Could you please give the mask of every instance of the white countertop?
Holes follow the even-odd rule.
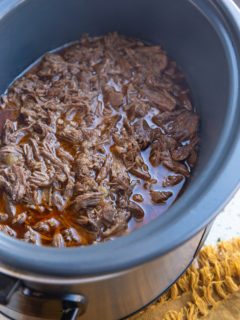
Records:
[[[222,212],[219,214],[214,223],[212,228],[206,241],[206,244],[215,244],[217,241],[222,240],[227,240],[232,238],[238,236],[240,237],[240,188],[238,191]]]

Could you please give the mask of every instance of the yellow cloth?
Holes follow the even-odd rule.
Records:
[[[178,281],[155,303],[128,320],[195,320],[199,319],[204,320],[240,320],[240,238],[229,241],[224,241],[219,243],[216,247],[208,246],[204,247],[200,252],[198,257],[194,263]]]

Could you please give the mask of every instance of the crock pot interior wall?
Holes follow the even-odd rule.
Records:
[[[0,58],[0,92],[4,91],[10,82],[30,64],[45,52],[71,41],[79,39],[81,34],[100,35],[112,31],[118,31],[123,34],[139,38],[149,42],[162,44],[172,58],[176,60],[178,64],[184,71],[192,90],[194,102],[202,119],[201,128],[201,138],[202,142],[200,160],[193,179],[199,175],[211,156],[217,143],[226,114],[228,83],[228,75],[226,59],[223,55],[222,45],[214,34],[214,30],[208,25],[197,9],[192,10],[193,3],[183,0],[123,0],[119,1],[105,0],[53,0],[29,1],[22,1],[19,8],[6,16],[0,24],[1,53]],[[217,110],[212,106],[217,106]]]

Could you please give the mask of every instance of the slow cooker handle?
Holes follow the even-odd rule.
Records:
[[[24,295],[40,299],[53,300],[60,300],[62,303],[62,314],[60,320],[75,320],[80,316],[85,313],[87,305],[87,300],[84,295],[80,294],[71,293],[67,294],[50,294],[33,290],[30,289],[26,287],[22,287],[22,291]]]
[[[16,291],[21,290],[24,295],[38,299],[56,300],[60,300],[62,304],[62,311],[61,320],[76,320],[80,316],[85,313],[87,305],[87,300],[84,295],[78,294],[49,294],[42,292],[35,291],[25,287],[21,280],[5,275],[0,273],[0,304],[7,305],[10,301],[12,296]]]
[[[21,281],[17,279],[0,273],[0,304],[5,305],[7,305],[8,304],[10,300],[12,295],[18,290],[21,284]]]
[[[78,316],[83,315],[81,314],[85,313],[86,307],[86,300],[84,296],[79,294],[68,294],[63,297],[62,302],[63,309],[62,312],[61,320],[76,320]]]

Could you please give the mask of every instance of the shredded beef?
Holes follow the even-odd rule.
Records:
[[[151,197],[153,202],[159,204],[159,203],[163,203],[167,201],[172,195],[172,192],[166,191],[150,191]]]
[[[173,186],[178,184],[183,180],[183,176],[179,175],[169,175],[171,176],[167,176],[163,181],[162,184],[164,187]]]
[[[0,230],[6,234],[34,244],[64,247],[84,245],[106,240],[133,230],[152,219],[169,206],[175,199],[197,161],[199,140],[198,136],[199,116],[194,112],[190,96],[182,74],[158,45],[147,45],[138,40],[130,39],[113,33],[102,37],[92,38],[85,36],[78,42],[54,53],[48,53],[31,69],[13,83],[2,97],[0,106],[2,114],[0,149],[0,189],[2,193],[0,204]]]

